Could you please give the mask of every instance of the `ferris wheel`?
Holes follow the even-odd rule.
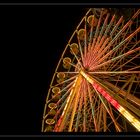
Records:
[[[105,8],[90,8],[84,16],[76,28],[66,46],[59,61],[53,76],[47,96],[44,111],[42,123],[42,132],[113,132],[140,131],[140,40],[139,36],[140,30],[140,9],[130,8],[126,14],[119,13],[119,9]]]

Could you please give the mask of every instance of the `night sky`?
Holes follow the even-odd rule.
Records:
[[[45,103],[45,99],[48,91],[50,82],[60,57],[64,48],[73,32],[83,16],[85,15],[86,9],[80,6],[0,6],[0,32],[1,36],[0,40],[1,44],[0,47],[1,51],[1,90],[0,95],[0,134],[40,134],[42,117]]]

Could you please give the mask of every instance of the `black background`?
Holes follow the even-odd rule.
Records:
[[[45,101],[50,82],[59,59],[65,46],[76,27],[87,10],[87,7],[79,6],[0,6],[0,47],[1,67],[0,65],[1,73],[0,110],[0,134],[40,134],[41,130],[41,124]]]

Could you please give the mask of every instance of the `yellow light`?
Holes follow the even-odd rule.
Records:
[[[93,80],[82,71],[79,72],[84,76],[85,80],[86,78],[88,82],[92,84],[93,84]]]
[[[119,112],[128,120],[129,120],[132,125],[136,128],[138,128],[136,129],[140,131],[140,122],[135,118],[127,111],[121,106],[119,109]]]
[[[66,104],[62,113],[62,117],[63,116],[65,112],[68,105],[68,103],[70,99],[70,97],[71,97],[75,86],[78,79],[78,77],[76,77],[74,84],[71,86],[73,87],[67,99]]]

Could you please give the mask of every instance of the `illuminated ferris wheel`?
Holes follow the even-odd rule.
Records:
[[[140,28],[140,9],[132,8],[128,9],[127,15],[118,14],[119,9],[106,8],[90,8],[80,22],[73,33],[65,48],[59,61],[52,79],[46,100],[42,123],[42,132],[109,132],[114,131],[118,132],[135,131],[140,131],[140,40],[139,36]]]

